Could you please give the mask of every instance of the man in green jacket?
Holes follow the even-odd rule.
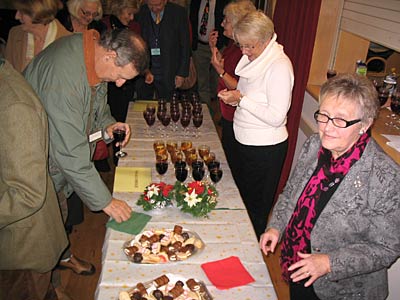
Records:
[[[117,86],[122,86],[126,80],[132,79],[148,67],[148,54],[145,43],[139,36],[128,30],[106,32],[100,37],[96,31],[90,30],[81,34],[77,34],[57,40],[36,56],[24,71],[24,76],[37,93],[45,108],[49,119],[50,146],[49,159],[50,173],[57,191],[64,219],[67,215],[65,201],[74,191],[92,211],[103,211],[118,222],[127,220],[131,214],[131,209],[127,203],[112,197],[108,189],[97,172],[91,159],[97,139],[102,137],[106,142],[111,142],[113,129],[122,129],[126,131],[126,138],[122,143],[123,147],[130,139],[130,129],[128,124],[115,121],[110,112],[107,102],[107,82],[115,82]],[[88,270],[79,266],[82,262],[75,259],[71,256],[67,262],[72,264],[71,269],[77,273],[92,273],[93,269]]]
[[[50,281],[51,273],[68,243],[54,187],[48,172],[48,124],[46,112],[36,94],[20,73],[14,69],[9,62],[0,58],[0,125],[3,141],[0,145],[0,299],[54,299],[55,293]]]

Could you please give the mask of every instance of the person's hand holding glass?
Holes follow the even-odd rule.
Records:
[[[131,132],[129,125],[125,123],[117,122],[107,127],[106,131],[109,136],[113,138],[115,142],[117,147],[120,147],[120,150],[115,154],[116,156],[121,158],[127,155],[127,153],[123,151],[122,150],[123,146],[125,146],[128,142],[130,140]]]

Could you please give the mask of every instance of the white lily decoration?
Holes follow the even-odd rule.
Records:
[[[198,203],[202,201],[202,199],[196,196],[199,196],[196,194],[194,188],[190,194],[186,192],[185,195],[184,201],[186,201],[188,203],[189,207],[193,207],[194,206]]]
[[[160,189],[155,185],[154,184],[152,185],[148,188],[147,197],[150,199],[154,195],[158,196],[159,194]]]

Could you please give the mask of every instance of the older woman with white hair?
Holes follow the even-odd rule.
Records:
[[[321,86],[319,109],[313,114],[318,126],[318,133],[311,136],[303,146],[297,164],[275,206],[268,226],[260,241],[260,246],[264,253],[273,252],[281,239],[281,267],[284,279],[290,284],[290,300],[346,299],[350,300],[363,299],[384,300],[388,294],[387,270],[400,254],[400,167],[384,153],[371,136],[370,129],[379,112],[379,104],[375,87],[367,78],[354,74],[341,74],[329,80]]]
[[[233,26],[244,16],[249,12],[257,10],[254,5],[250,0],[243,0],[241,1],[233,1],[226,5],[223,12],[224,18],[221,25],[224,29],[223,33],[229,40],[227,46],[223,49],[222,53],[217,49],[218,31],[216,30],[210,33],[209,39],[209,43],[212,55],[211,60],[212,65],[219,76],[217,88],[217,92],[226,89],[236,89],[238,82],[239,76],[235,74],[235,69],[242,56],[241,48],[233,41]],[[219,100],[221,113],[222,133],[221,140],[226,157],[234,178],[236,181],[236,163],[234,147],[235,139],[233,129],[233,119],[235,107],[224,103],[222,100]]]
[[[100,0],[67,0],[66,7],[57,14],[57,17],[67,30],[71,32],[82,32],[89,29],[94,29],[100,32],[106,30],[105,25],[100,21],[103,15],[102,4]]]
[[[233,36],[242,51],[243,55],[235,70],[236,75],[240,76],[236,90],[221,90],[217,96],[228,105],[236,106],[233,122],[234,135],[236,141],[234,147],[237,169],[235,179],[258,238],[264,232],[269,212],[272,207],[284,160],[286,156],[288,132],[286,126],[287,113],[290,106],[294,77],[291,62],[284,52],[283,47],[276,42],[277,36],[274,32],[274,26],[271,20],[263,13],[259,11],[252,11],[241,18],[233,28]]]

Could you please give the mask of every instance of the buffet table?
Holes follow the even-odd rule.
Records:
[[[124,149],[129,155],[119,160],[119,167],[126,167],[151,168],[152,180],[158,182],[157,174],[155,170],[155,157],[153,149],[153,142],[157,139],[182,141],[188,139],[192,141],[194,147],[204,144],[208,145],[220,161],[223,172],[223,176],[217,187],[219,194],[217,207],[209,214],[209,218],[197,218],[182,212],[177,207],[170,207],[158,212],[153,211],[145,212],[153,217],[144,229],[165,228],[173,228],[175,224],[180,224],[185,229],[196,232],[205,244],[205,248],[184,261],[160,264],[137,264],[129,261],[122,250],[124,242],[133,239],[132,235],[116,231],[108,228],[103,246],[102,269],[97,288],[95,298],[99,300],[118,299],[119,292],[133,287],[139,282],[146,282],[166,273],[171,273],[188,279],[192,278],[204,282],[215,300],[277,299],[267,268],[263,260],[253,228],[231,174],[217,133],[207,107],[203,105],[204,122],[200,129],[200,135],[197,139],[191,135],[187,137],[183,136],[182,128],[175,132],[168,128],[169,137],[161,138],[157,128],[159,124],[158,120],[151,130],[156,136],[148,137],[142,111],[143,102],[138,101],[130,105],[127,120],[131,127],[132,131],[131,141]],[[231,256],[237,256],[255,281],[247,285],[220,291],[211,283],[202,269],[200,264],[226,258]],[[144,212],[142,208],[135,204],[141,192],[122,192],[114,191],[114,197],[126,200],[133,209],[138,212]],[[173,166],[169,164],[169,169],[164,179],[169,184],[174,184],[176,179],[173,173]],[[192,123],[189,128],[191,133],[193,129]]]

